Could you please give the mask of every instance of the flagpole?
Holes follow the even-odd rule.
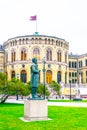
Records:
[[[30,17],[30,21],[36,21],[35,28],[35,32],[36,30],[35,34],[38,34],[37,29],[37,15],[32,16]]]
[[[36,33],[38,33],[37,30],[37,14],[36,17]]]

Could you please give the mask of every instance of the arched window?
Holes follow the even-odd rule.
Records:
[[[30,43],[29,42],[29,39],[27,37],[26,39],[26,44]]]
[[[38,40],[39,39],[35,38],[35,42],[37,45]]]
[[[65,63],[67,63],[67,53],[65,53]]]
[[[25,41],[25,40],[24,38],[22,41],[23,45]]]
[[[61,62],[61,53],[60,49],[57,53],[57,61],[60,62]]]
[[[26,60],[27,58],[26,49],[24,47],[21,51],[21,60]]]
[[[23,70],[22,69],[20,78],[22,82],[26,83],[27,79],[25,78],[27,78],[27,74],[25,70]]]
[[[13,49],[11,53],[11,59],[13,63],[16,59],[16,53]]]
[[[52,52],[50,48],[48,49],[47,50],[46,55],[46,59],[47,61],[51,61],[52,59]]]
[[[21,45],[21,39],[19,39],[19,45]]]
[[[60,83],[61,81],[61,73],[62,72],[58,71],[57,76],[57,82]]]
[[[17,45],[17,40],[15,40],[15,45]]]
[[[48,44],[50,44],[50,39],[48,39]]]
[[[14,78],[15,76],[15,71],[12,71],[11,76],[11,78]]]
[[[41,44],[42,39],[40,37],[39,40],[39,44]]]
[[[34,42],[34,38],[32,38],[31,41],[32,45]]]
[[[47,38],[45,38],[45,44],[47,44]]]
[[[8,61],[8,53],[6,51],[6,64]]]
[[[46,73],[46,83],[50,84],[52,81],[52,71],[51,70],[47,70]]]
[[[54,41],[52,38],[52,46],[54,42]]]
[[[36,59],[40,60],[40,52],[38,48],[34,48],[33,53],[33,57],[38,58]]]

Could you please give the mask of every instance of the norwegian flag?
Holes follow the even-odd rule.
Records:
[[[34,16],[30,16],[30,20],[33,21],[35,21],[37,19],[36,15]]]

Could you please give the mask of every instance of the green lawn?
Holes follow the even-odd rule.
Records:
[[[24,105],[22,104],[8,104],[4,103],[6,104],[0,104],[0,130],[87,130],[87,108],[83,108],[79,107],[81,108],[73,107],[65,107],[53,106],[49,106],[48,109],[48,117],[52,119],[53,120],[44,121],[28,122],[22,122],[24,121],[20,120],[20,117],[23,117],[24,113]]]
[[[71,100],[67,100],[63,99],[65,100],[59,99],[61,100],[47,100],[50,102],[78,102],[76,103],[83,102],[87,102],[87,100],[81,100],[75,101]]]

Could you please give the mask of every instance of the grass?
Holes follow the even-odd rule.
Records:
[[[22,122],[24,121],[20,120],[21,119],[19,118],[24,116],[24,105],[22,104],[0,104],[0,130],[87,130],[87,108],[69,107],[65,107],[53,106],[49,106],[48,109],[48,117],[52,119],[53,120],[43,121],[27,122]]]
[[[81,102],[82,103],[87,102],[87,100],[81,100],[75,101],[71,100],[67,100],[63,99],[65,100],[47,100],[50,102],[79,102],[77,103]]]

